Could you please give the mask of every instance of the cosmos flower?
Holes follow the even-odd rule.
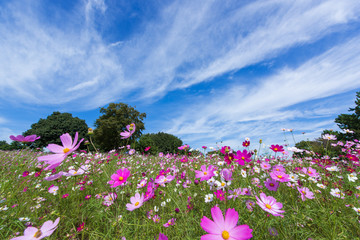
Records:
[[[283,207],[282,203],[277,202],[275,198],[271,196],[266,196],[266,194],[264,193],[260,193],[260,200],[257,195],[256,197],[257,201],[256,203],[265,211],[270,213],[275,216],[285,217],[279,213],[282,213],[286,211],[280,209]]]
[[[221,170],[220,173],[222,178],[226,181],[231,181],[232,179],[232,174],[231,170],[230,170],[226,168],[225,168]]]
[[[213,221],[205,216],[202,217],[200,225],[208,234],[201,236],[201,240],[228,240],[226,239],[233,240],[244,240],[252,238],[251,232],[254,231],[247,225],[241,225],[237,226],[238,220],[239,219],[238,212],[233,209],[227,209],[225,216],[225,220],[222,212],[218,206],[214,206],[211,210]]]
[[[130,200],[131,203],[130,204],[126,204],[127,210],[132,211],[138,208],[139,208],[143,205],[144,199],[144,195],[142,192],[141,197],[139,193],[136,193],[135,196],[131,197]]]
[[[250,141],[245,140],[242,144],[243,147],[248,147],[250,145]]]
[[[322,138],[324,139],[331,140],[336,140],[336,136],[334,135],[328,134],[325,134],[325,136],[324,134]]]
[[[220,151],[221,153],[225,155],[225,154],[230,153],[232,152],[231,148],[228,146],[223,146]]]
[[[250,152],[247,152],[247,150],[243,150],[243,151],[238,150],[236,153],[237,154],[233,157],[238,160],[234,160],[240,164],[238,165],[244,165],[246,160],[247,163],[248,162],[252,161],[251,160],[251,156],[252,156]]]
[[[126,126],[126,127],[128,131],[125,131],[120,133],[121,137],[121,139],[126,139],[132,136],[133,132],[134,133],[136,129],[136,127],[134,123],[130,123],[132,124]]]
[[[74,139],[74,143],[69,133],[66,133],[60,136],[61,141],[63,145],[64,146],[62,146],[55,144],[50,144],[46,147],[52,152],[56,154],[52,154],[38,157],[38,161],[41,162],[43,161],[51,166],[46,167],[45,170],[50,170],[55,168],[60,165],[65,158],[70,154],[79,148],[81,142],[85,139],[81,139],[77,145],[78,137],[78,132],[76,132]]]
[[[11,140],[21,142],[34,142],[36,140],[40,139],[40,136],[33,135],[25,136],[19,135],[15,137],[16,136],[11,135],[10,138]]]
[[[279,182],[273,179],[266,179],[268,180],[264,182],[264,183],[266,187],[269,191],[277,191],[277,190],[279,186]]]
[[[270,171],[270,176],[271,178],[280,182],[286,182],[290,181],[290,179],[289,175],[283,172],[276,171],[272,171],[271,173]]]
[[[269,163],[265,162],[261,162],[260,166],[262,169],[267,170],[271,168],[271,165]]]
[[[320,174],[318,173],[317,173],[315,169],[311,168],[312,167],[306,168],[304,167],[302,170],[302,172],[310,176],[311,177],[316,177]]]
[[[24,232],[24,236],[21,236],[10,239],[13,240],[37,240],[42,239],[51,235],[57,228],[57,226],[60,220],[60,218],[57,218],[53,223],[51,220],[44,222],[44,223],[40,229],[33,227],[27,227]]]
[[[168,227],[174,225],[176,220],[175,218],[172,218],[166,222],[163,226],[167,228]]]
[[[284,150],[283,146],[277,145],[271,145],[270,149],[274,151],[275,152],[283,152]]]
[[[168,240],[168,237],[164,234],[160,232],[159,235],[158,240]]]
[[[201,167],[201,171],[195,170],[195,178],[200,178],[200,181],[206,181],[208,180],[215,175],[214,172],[214,166],[210,165],[211,166],[206,167],[206,165],[202,165]]]
[[[107,183],[112,185],[110,187],[114,188],[123,184],[128,180],[126,179],[130,176],[130,172],[126,167],[125,169],[121,169],[117,170],[117,172],[111,176],[111,180]]]
[[[306,199],[306,198],[311,199],[315,198],[314,197],[313,191],[312,193],[307,187],[300,187],[302,188],[297,187],[298,191],[300,192],[302,201],[305,201]]]

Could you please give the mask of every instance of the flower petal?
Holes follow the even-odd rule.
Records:
[[[245,240],[249,239],[253,237],[251,233],[253,230],[247,225],[241,225],[234,228],[229,232],[230,236],[232,239],[241,240]]]
[[[239,217],[238,212],[233,209],[231,209],[229,208],[226,213],[225,218],[225,229],[229,231],[235,227],[236,227]]]
[[[66,134],[62,134],[60,137],[62,143],[64,147],[64,148],[68,148],[71,149],[72,147],[72,139],[69,133],[64,133]]]
[[[47,149],[54,153],[60,153],[58,154],[62,153],[63,155],[64,151],[64,147],[56,144],[49,144],[47,147]]]
[[[205,216],[202,217],[200,225],[204,230],[205,231],[211,234],[221,234],[222,231],[217,224]]]
[[[211,210],[212,217],[215,223],[216,224],[217,224],[220,229],[225,229],[225,224],[222,212],[220,208],[216,206],[214,206]]]
[[[223,240],[222,236],[220,235],[222,234],[218,235],[211,234],[207,234],[202,236],[201,235],[201,240]]]

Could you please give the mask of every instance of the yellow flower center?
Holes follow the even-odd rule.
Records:
[[[268,184],[272,187],[275,185],[272,183]]]
[[[240,158],[243,160],[246,158],[243,156]]]
[[[310,171],[307,172],[310,174],[312,174],[312,172]]]
[[[124,178],[120,176],[119,179],[121,182]]]
[[[230,238],[229,232],[225,230],[222,232],[222,238],[225,239],[225,240]]]
[[[135,206],[138,206],[139,204],[139,202],[137,202],[136,201]]]
[[[110,201],[114,200],[110,197],[109,200]]]
[[[276,151],[279,149],[275,148],[273,149]]]
[[[77,174],[77,171],[75,171],[74,174]]]
[[[302,193],[305,194],[306,193],[303,189]]]
[[[68,148],[64,148],[63,151],[65,153],[69,152],[71,150]]]
[[[221,186],[225,186],[225,183],[221,183]]]
[[[281,179],[283,177],[280,175],[276,176]]]
[[[268,204],[264,205],[267,207],[265,208],[271,209],[271,206]]]
[[[42,233],[39,229],[34,235],[33,237],[38,238],[42,235]]]
[[[204,175],[207,175],[207,172],[204,172]]]

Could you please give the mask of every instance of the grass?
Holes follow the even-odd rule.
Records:
[[[218,205],[224,214],[227,208],[234,208],[239,214],[239,225],[247,224],[252,230],[253,239],[360,239],[359,213],[352,208],[359,207],[359,180],[349,181],[347,170],[349,166],[358,171],[349,161],[332,162],[324,158],[315,163],[315,157],[299,158],[287,158],[283,156],[261,156],[242,166],[234,162],[230,165],[223,164],[224,157],[219,155],[188,157],[188,163],[181,162],[182,156],[169,155],[162,157],[135,154],[131,156],[121,152],[114,152],[98,154],[78,153],[68,157],[61,166],[57,167],[56,172],[87,167],[86,173],[76,176],[63,177],[53,181],[45,181],[44,177],[52,175],[51,171],[43,171],[36,158],[41,154],[28,150],[19,151],[0,151],[0,239],[9,239],[22,235],[28,225],[39,227],[46,221],[61,218],[57,229],[48,239],[125,239],[157,239],[160,232],[164,234],[170,239],[198,239],[206,233],[200,225],[201,219],[204,215],[211,219],[211,208]],[[227,195],[236,188],[251,188],[251,195],[240,195],[236,198],[220,201],[214,194],[213,202],[205,202],[205,195],[216,192],[215,186],[211,188],[205,180],[195,185],[195,170],[199,170],[202,165],[215,165],[219,173],[222,168],[233,168],[231,185],[226,188]],[[302,184],[314,193],[314,198],[302,201],[296,186],[298,182],[293,182],[293,187],[281,182],[277,191],[269,191],[263,183],[269,178],[269,170],[262,170],[259,162],[270,159],[269,163],[273,166],[279,164],[286,168],[286,173],[295,175]],[[137,188],[137,184],[143,179],[155,179],[162,169],[175,176],[174,180],[155,190],[155,197],[133,211],[126,210],[126,204],[130,203],[130,199],[136,192],[145,193],[147,188]],[[276,217],[266,212],[256,204],[256,197],[262,192],[283,204],[284,217]],[[107,183],[113,173],[122,168],[128,168],[131,173],[126,185],[113,188]],[[300,171],[304,167],[312,166],[319,174],[319,178],[312,178]],[[105,206],[103,197],[112,192],[117,192],[117,198],[111,206]],[[321,165],[326,161],[339,167],[339,171],[331,172]],[[329,194],[336,186],[343,194],[343,199]],[[60,188],[55,195],[47,191],[52,184]],[[168,227],[162,226],[172,218],[176,219],[175,224]],[[255,203],[250,210],[245,203],[250,199]],[[354,144],[350,150],[359,157],[358,149]],[[186,179],[191,181],[188,188],[184,188],[183,184]],[[241,176],[241,169],[246,169],[247,177]],[[152,219],[155,214],[161,219],[156,223]],[[324,190],[319,187],[320,182],[327,186]],[[220,172],[214,179],[221,180]],[[257,177],[259,184],[252,184]],[[185,180],[180,175],[185,171]],[[68,197],[62,198],[67,193]],[[271,234],[270,228],[274,229]]]

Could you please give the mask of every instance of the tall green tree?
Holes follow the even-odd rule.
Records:
[[[69,133],[73,138],[76,132],[80,133],[79,134],[79,139],[87,137],[88,127],[85,121],[77,117],[73,117],[71,113],[62,113],[58,112],[54,112],[45,119],[41,119],[36,123],[32,124],[30,129],[23,133],[23,135],[30,135],[35,134],[41,138],[35,141],[33,146],[43,148],[41,147],[46,147],[49,143],[61,144],[60,136],[65,133]]]
[[[160,132],[156,133],[151,133],[142,135],[140,139],[139,138],[138,150],[142,152],[143,152],[145,148],[150,146],[151,147],[151,151],[152,153],[157,152],[170,153],[179,152],[178,147],[182,146],[183,143],[182,140],[175,136],[171,134]]]
[[[341,129],[348,129],[354,132],[355,133],[340,133],[337,137],[341,140],[347,140],[360,139],[360,92],[357,92],[356,94],[355,107],[353,108],[349,108],[349,112],[354,112],[351,114],[344,114],[338,115],[338,116],[335,120],[335,121]]]
[[[141,136],[142,132],[145,128],[143,121],[146,117],[146,113],[141,113],[134,108],[126,104],[122,103],[110,103],[108,107],[100,109],[101,116],[96,120],[95,124],[96,128],[94,131],[94,138],[96,145],[100,147],[101,150],[105,151],[109,151],[125,145],[128,143],[129,144]],[[136,130],[130,138],[126,139],[121,139],[120,133],[126,130],[126,126],[135,122]]]

